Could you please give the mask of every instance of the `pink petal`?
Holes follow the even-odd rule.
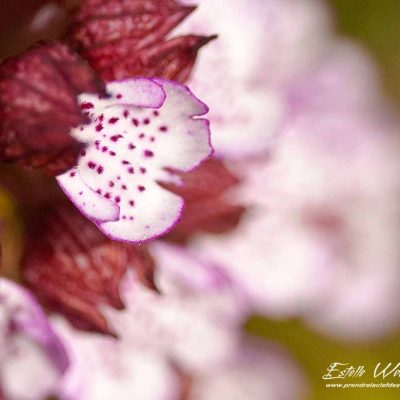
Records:
[[[157,294],[141,285],[133,274],[128,274],[122,284],[121,289],[122,296],[126,309],[122,311],[117,311],[107,308],[107,317],[122,342],[129,343],[139,349],[156,352],[171,360],[184,369],[204,371],[211,367],[219,364],[225,360],[235,347],[239,332],[236,314],[231,310],[235,300],[229,297],[228,289],[219,287],[195,288],[195,283],[187,284],[181,281],[177,285],[170,273],[159,272],[159,279],[158,284],[163,295]],[[211,279],[199,276],[198,279]],[[201,347],[201,352],[196,350]],[[188,268],[192,264],[187,263]]]
[[[59,380],[68,367],[69,361],[63,345],[50,326],[45,315],[35,300],[28,292],[9,281],[0,278],[0,393],[3,393],[6,399],[15,399],[40,400],[50,395],[55,394]]]
[[[180,179],[171,171],[182,172],[190,171],[210,155],[212,150],[210,145],[208,121],[196,117],[204,115],[209,110],[187,88],[176,83],[159,79],[133,79],[110,83],[107,88],[110,96],[106,98],[90,95],[81,95],[81,107],[86,110],[92,121],[90,125],[78,127],[73,132],[73,136],[87,145],[78,162],[78,166],[58,177],[59,184],[84,215],[96,223],[105,234],[114,239],[135,242],[141,242],[166,233],[179,219],[183,205],[183,199],[160,186],[158,182],[176,182]]]
[[[330,25],[325,3],[318,0],[217,0],[199,0],[197,9],[179,26],[174,30],[173,34],[185,34],[192,33],[202,35],[218,34],[217,40],[211,42],[204,48],[188,83],[210,107],[209,118],[213,127],[213,144],[218,156],[239,158],[263,154],[271,148],[271,139],[281,131],[287,111],[287,86],[301,73],[308,70],[319,57],[325,48]],[[184,0],[184,4],[190,4],[192,0]],[[247,29],[238,29],[239,25]]]
[[[266,343],[246,337],[233,354],[230,361],[223,366],[200,376],[194,377],[187,400],[230,400],[235,399],[270,400],[293,400],[306,398],[307,390],[306,380],[301,370],[294,360],[279,347],[271,343]]]
[[[68,346],[68,353],[73,362],[63,382],[62,391],[62,399],[85,400],[108,400],[112,399],[125,400],[176,400],[179,389],[177,377],[173,368],[166,358],[161,354],[154,352],[136,348],[130,343],[105,336],[85,333],[74,329],[61,319],[52,319],[57,332]]]

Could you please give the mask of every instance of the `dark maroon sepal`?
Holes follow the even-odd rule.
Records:
[[[79,94],[89,92],[104,94],[105,90],[102,82],[88,64],[65,45],[54,43],[41,44],[17,56],[4,61],[0,66],[0,160],[8,162],[17,162],[32,168],[40,168],[51,174],[56,175],[63,172],[74,165],[82,145],[75,141],[70,134],[71,129],[87,121],[79,108],[78,99]]]
[[[87,52],[86,56],[91,64],[105,81],[110,81],[142,76],[147,77],[159,77],[180,82],[185,82],[188,78],[194,66],[199,49],[217,36],[206,37],[193,35],[179,37],[156,43],[152,46],[146,47],[142,49],[134,51],[127,56],[121,57],[118,61],[107,62],[114,57],[107,55],[104,59],[104,54],[102,49],[94,49]]]
[[[125,307],[120,296],[120,284],[128,269],[133,268],[144,285],[155,288],[153,277],[154,263],[145,249],[108,239],[90,222],[82,216],[74,207],[66,203],[43,208],[37,215],[37,220],[31,221],[28,226],[25,252],[23,258],[23,275],[24,281],[50,311],[61,313],[76,327],[80,329],[114,335],[113,331],[101,311],[101,307],[105,305],[121,310]]]
[[[182,197],[185,201],[185,206],[181,220],[168,236],[171,240],[183,241],[191,235],[199,232],[218,233],[223,233],[235,228],[239,223],[242,216],[245,211],[245,207],[236,204],[232,204],[226,196],[227,191],[240,183],[239,179],[224,165],[222,161],[214,159],[209,159],[193,171],[188,173],[179,174],[182,182],[180,186],[170,184],[160,183],[163,186]]]
[[[197,7],[183,5],[174,0],[83,0],[76,11],[67,37],[72,46],[86,59],[105,81],[110,81],[140,76],[145,77],[159,77],[183,82],[188,78],[196,59],[198,50],[217,36],[202,36],[190,35],[171,38],[167,38],[168,34]]]

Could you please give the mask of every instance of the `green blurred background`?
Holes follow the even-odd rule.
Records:
[[[248,325],[248,329],[254,333],[276,341],[284,345],[294,356],[307,374],[311,384],[312,394],[305,400],[389,400],[400,399],[400,389],[361,389],[357,388],[343,389],[327,389],[321,377],[332,362],[346,362],[356,366],[365,364],[367,371],[373,371],[377,363],[400,362],[400,332],[375,343],[361,344],[341,343],[311,331],[299,321],[268,321],[261,318],[254,318]],[[388,93],[397,104],[400,114],[400,0],[330,0],[336,14],[337,26],[340,32],[355,39],[366,46],[378,64],[382,72],[382,77]],[[400,383],[400,377],[395,378],[387,378],[386,381]],[[358,382],[368,382],[373,380],[366,378]],[[358,383],[349,379],[348,383]]]
[[[329,0],[335,10],[338,28],[345,36],[350,36],[360,41],[368,47],[372,55],[381,67],[386,86],[390,94],[397,102],[400,107],[400,0]]]

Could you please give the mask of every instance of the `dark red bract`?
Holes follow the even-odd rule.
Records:
[[[84,92],[105,93],[103,84],[85,61],[67,47],[58,43],[50,43],[37,46],[16,57],[11,58],[0,64],[0,159],[7,162],[16,161],[26,166],[37,168],[41,168],[54,175],[61,173],[74,165],[81,146],[70,135],[71,128],[87,122],[78,105],[78,95]]]
[[[235,228],[238,224],[242,215],[245,211],[245,207],[231,203],[225,196],[228,190],[239,184],[238,178],[230,171],[226,167],[221,160],[210,159],[191,172],[189,173],[179,174],[182,181],[182,186],[177,186],[170,184],[161,183],[162,186],[166,187],[173,192],[181,196],[185,201],[185,207],[183,213],[182,219],[169,235],[170,239],[181,241],[192,234],[200,232],[217,233],[223,233]]]
[[[37,219],[28,224],[27,242],[23,259],[23,277],[25,282],[47,308],[63,314],[79,329],[109,334],[113,333],[99,307],[103,305],[108,305],[116,309],[123,309],[124,305],[119,295],[119,286],[128,268],[134,268],[142,283],[154,289],[153,272],[154,264],[145,249],[108,239],[91,223],[84,218],[74,207],[66,203],[44,208],[37,215]]]
[[[167,39],[167,34],[192,12],[196,7],[182,5],[173,0],[83,0],[75,14],[68,37],[71,44],[92,66],[101,76],[106,81],[129,78],[139,76],[144,77],[155,76],[182,82],[187,79],[195,62],[198,50],[216,36],[207,37],[191,35]]]

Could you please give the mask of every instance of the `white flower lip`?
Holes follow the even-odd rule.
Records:
[[[140,78],[114,82],[107,85],[107,89],[110,96],[106,98],[85,94],[80,97],[81,108],[91,119],[92,123],[74,129],[71,134],[78,140],[86,144],[76,166],[57,178],[60,185],[66,194],[82,213],[96,224],[102,232],[112,239],[130,242],[141,242],[161,236],[170,230],[179,220],[183,207],[183,199],[160,186],[158,182],[170,182],[179,179],[171,171],[187,172],[196,167],[212,153],[209,125],[207,119],[199,118],[208,112],[207,106],[197,99],[186,87],[174,82],[154,78],[150,79]]]

